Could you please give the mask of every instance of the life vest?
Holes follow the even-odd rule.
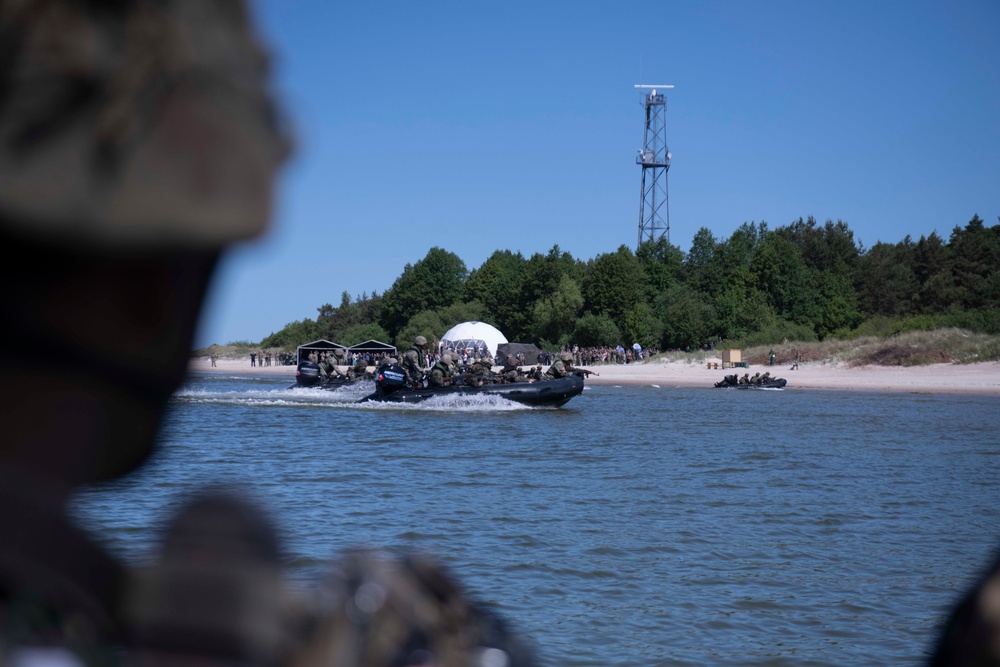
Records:
[[[452,372],[450,366],[440,361],[431,368],[429,384],[432,386],[444,386],[450,384],[452,380]],[[440,375],[440,380],[438,380],[438,375]]]
[[[422,349],[415,345],[410,347],[410,351],[414,351],[417,355],[419,368],[423,368],[426,364],[426,359],[422,350]]]

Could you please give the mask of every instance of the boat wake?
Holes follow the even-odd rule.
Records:
[[[506,399],[498,395],[482,394],[469,395],[453,394],[442,394],[417,403],[390,402],[370,401],[356,404],[357,408],[367,410],[390,410],[394,411],[409,410],[449,412],[512,411],[525,411],[549,409],[559,409],[548,407],[535,407],[522,404]]]
[[[172,400],[189,404],[205,404],[251,406],[325,406],[334,407],[353,403],[371,391],[371,385],[367,383],[356,387],[348,387],[335,391],[319,389],[297,389],[293,391],[283,388],[227,390],[218,390],[183,388],[174,394]]]
[[[433,397],[419,403],[370,402],[360,403],[356,402],[371,393],[372,383],[361,383],[332,391],[318,388],[297,388],[293,390],[282,388],[225,390],[185,387],[174,394],[172,400],[187,404],[248,406],[255,407],[313,407],[348,408],[366,410],[411,410],[449,412],[511,411],[529,411],[555,408],[528,406],[508,400],[498,395],[468,395],[446,394]]]

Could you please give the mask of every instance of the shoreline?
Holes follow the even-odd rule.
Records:
[[[934,394],[958,394],[1000,396],[1000,362],[985,362],[973,364],[937,364],[925,366],[903,367],[864,366],[850,367],[841,363],[835,364],[818,362],[802,363],[798,369],[790,370],[787,365],[753,366],[748,369],[721,369],[721,359],[710,358],[700,362],[655,359],[651,361],[619,365],[615,364],[581,367],[599,374],[589,376],[585,382],[592,385],[611,386],[615,385],[711,388],[727,374],[770,371],[772,376],[786,378],[788,389],[863,391]],[[249,359],[219,359],[213,368],[208,357],[197,357],[189,360],[188,373],[223,373],[265,376],[283,376],[294,382],[295,366],[250,366]],[[706,368],[709,362],[719,364],[719,368]]]

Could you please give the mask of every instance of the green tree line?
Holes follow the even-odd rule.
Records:
[[[423,259],[407,266],[386,292],[354,297],[343,291],[339,306],[321,305],[315,320],[294,321],[261,342],[262,346],[290,348],[320,338],[351,345],[373,338],[406,348],[419,333],[434,341],[460,321],[479,320],[493,324],[512,341],[533,342],[550,350],[570,343],[585,346],[640,344],[665,350],[695,348],[720,338],[749,345],[791,340],[813,341],[832,337],[956,326],[983,333],[1000,334],[1000,223],[988,228],[977,214],[964,227],[956,226],[947,241],[937,234],[864,248],[844,221],[818,223],[811,216],[771,230],[766,223],[744,223],[726,239],[716,238],[708,228],[698,230],[687,253],[663,240],[645,242],[634,252],[626,246],[584,261],[556,247],[529,257],[507,250],[496,250],[481,266],[469,271],[460,257],[440,247],[431,248]]]

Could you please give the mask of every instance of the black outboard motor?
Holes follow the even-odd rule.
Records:
[[[318,364],[313,362],[305,361],[298,364],[296,375],[296,386],[301,387],[312,387],[318,384],[320,380],[320,368]]]
[[[401,389],[406,388],[407,384],[405,371],[399,366],[395,364],[384,364],[377,369],[377,374],[375,383],[378,396],[383,397]]]

